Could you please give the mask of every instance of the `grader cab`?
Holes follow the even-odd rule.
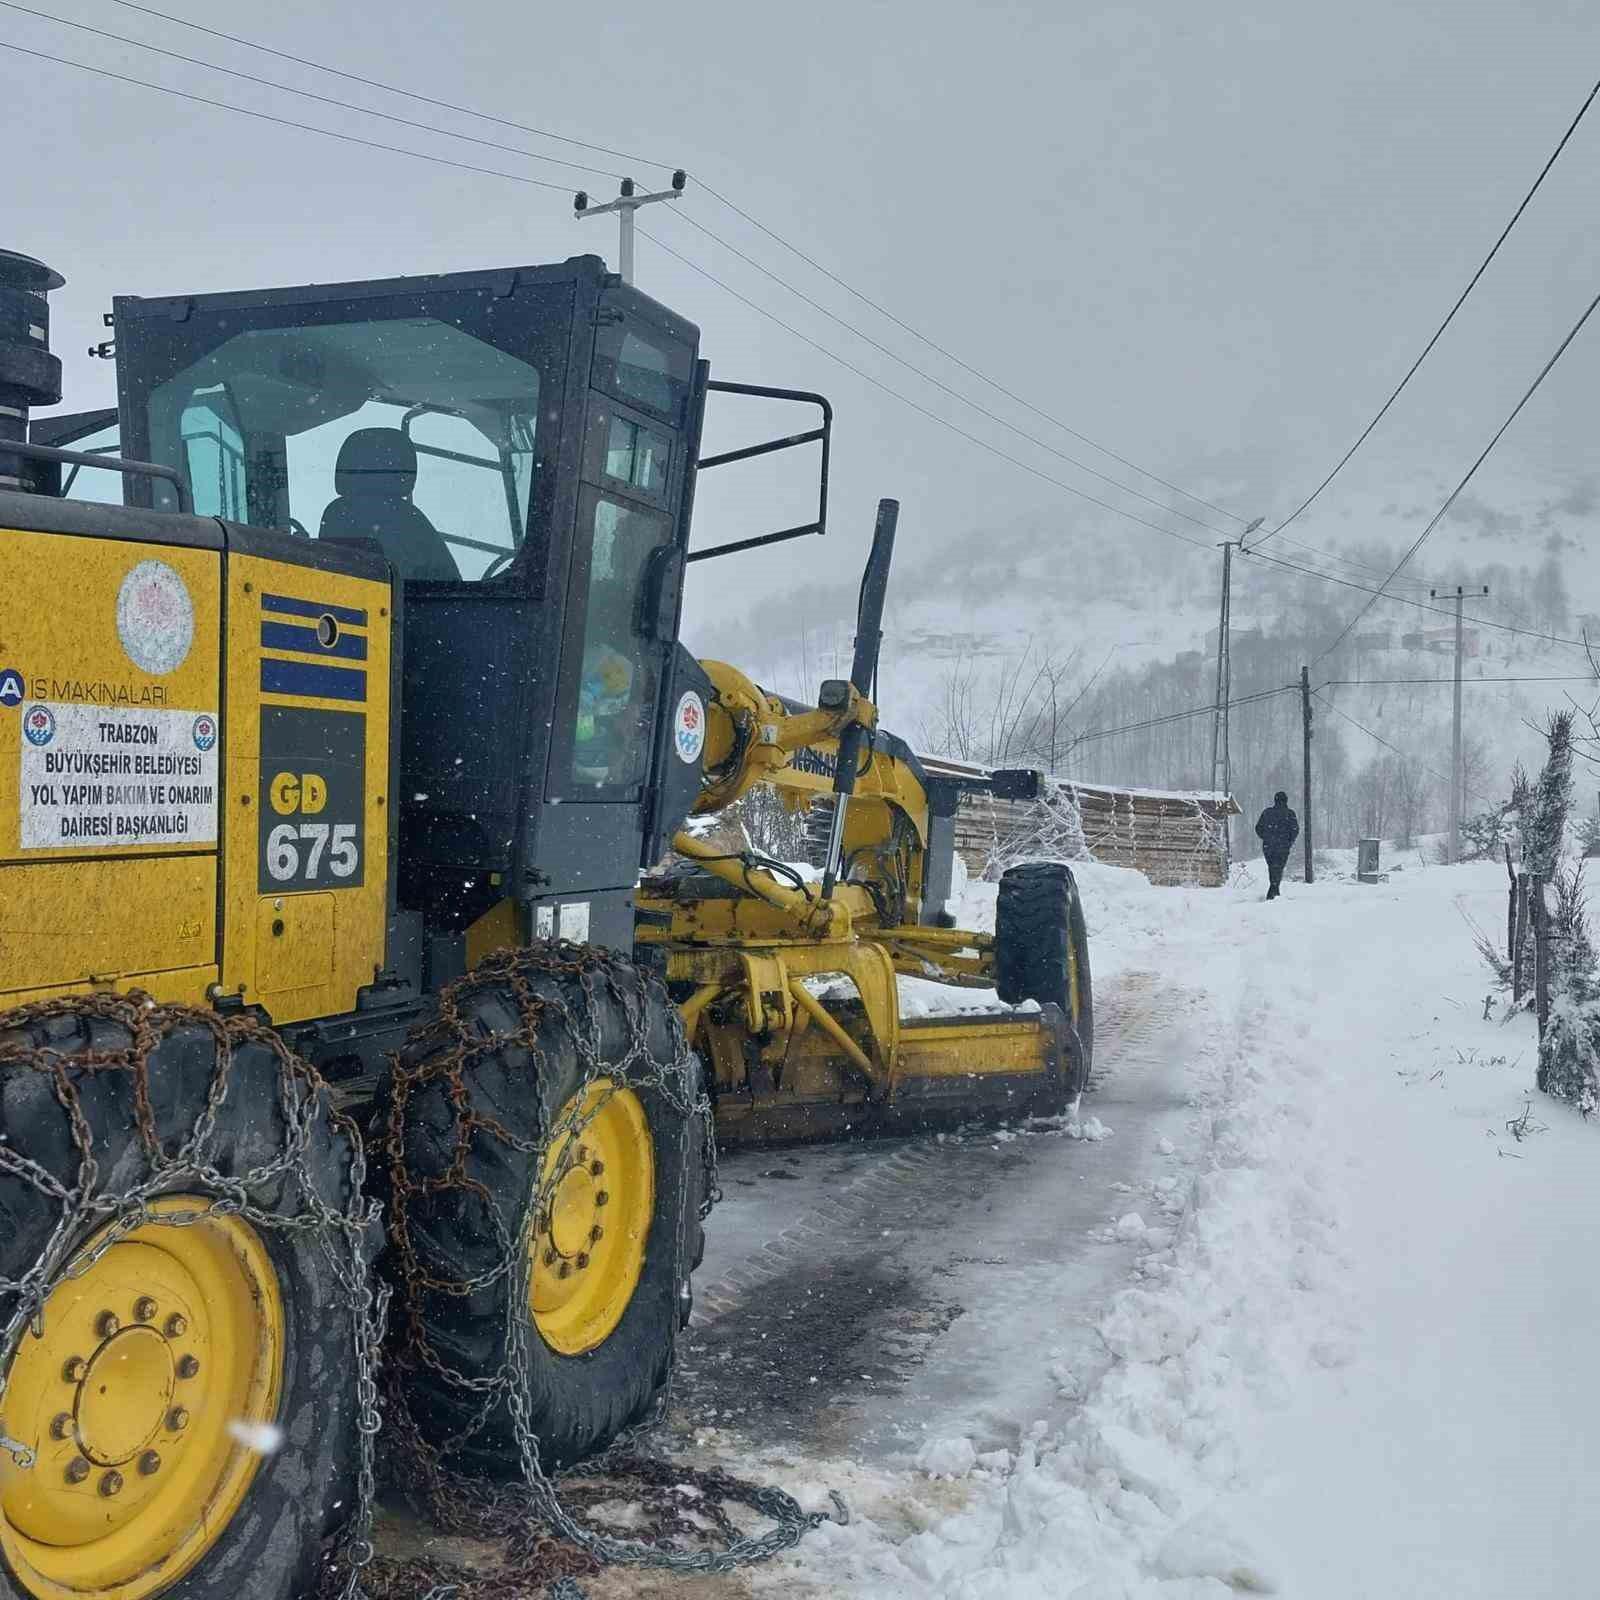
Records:
[[[715,1140],[818,1136],[961,1116],[1060,1112],[1084,1086],[1093,1036],[1086,934],[1070,871],[1044,862],[1006,874],[994,934],[954,928],[946,911],[957,794],[878,724],[872,692],[897,506],[881,503],[850,675],[796,706],[679,643],[684,575],[700,558],[825,531],[829,410],[819,396],[711,381],[695,328],[583,256],[558,265],[342,285],[115,301],[116,412],[27,420],[60,397],[46,297],[62,280],[27,258],[0,253],[0,1198],[11,1223],[0,1266],[0,1592],[141,1600],[186,1579],[266,1600],[310,1584],[325,1541],[369,1500],[380,1281],[393,1295],[385,1349],[397,1404],[464,1469],[533,1476],[587,1455],[648,1414],[664,1391],[715,1184]],[[696,473],[799,443],[824,452],[817,519],[706,551],[690,546]],[[689,820],[722,811],[760,784],[792,810],[831,807],[828,853],[818,872],[706,839]],[[708,393],[819,405],[820,427],[709,459],[699,449]],[[1023,1009],[913,1020],[900,1015],[901,975],[990,990]],[[991,786],[1025,797],[1038,775],[1010,772]]]

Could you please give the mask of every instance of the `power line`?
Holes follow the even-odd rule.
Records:
[[[1330,472],[1303,502],[1259,541],[1258,545],[1280,533],[1314,502],[1344,467],[1381,421],[1436,345],[1491,263],[1525,211],[1591,106],[1600,90],[1600,81],[1597,81],[1493,245],[1421,352],[1375,415]]]
[[[1148,478],[1174,493],[1234,522],[1243,525],[1246,519],[1198,496],[1113,450],[1067,424],[1061,419],[1042,409],[964,360],[944,346],[918,330],[897,316],[886,307],[854,287],[844,279],[824,266],[798,247],[761,222],[718,190],[697,176],[697,183],[709,196],[796,256],[870,308],[965,372],[1033,414],[1134,472]],[[113,0],[126,9],[182,27],[190,28],[213,37],[299,65],[391,94],[397,95],[452,112],[473,117],[522,132],[611,156],[621,160],[641,162],[647,165],[668,165],[654,159],[625,152],[591,142],[574,138],[498,116],[488,112],[426,95],[397,85],[329,66],[322,62],[271,47],[243,36],[222,30],[137,3],[133,0]],[[760,263],[719,238],[717,241],[778,282],[784,282]],[[443,129],[433,129],[438,133],[447,137],[470,138],[470,136],[456,133]],[[825,314],[840,322],[842,326],[849,326],[824,307],[816,306]],[[1088,471],[1108,482],[1116,482],[1090,468],[1083,466],[1083,470]],[[1156,501],[1150,501],[1177,515],[1188,515]],[[691,219],[686,219],[715,239],[710,231]],[[783,285],[802,298],[807,298],[787,283]],[[897,360],[902,360],[891,351],[885,351]],[[1019,433],[1013,424],[1003,423]],[[975,403],[969,400],[967,403],[981,410]],[[807,300],[809,304],[818,305],[815,301]],[[1139,494],[1134,489],[1125,492]],[[534,157],[534,159],[549,159],[553,158]],[[937,383],[936,378],[927,380]],[[1043,445],[1047,450],[1053,447]],[[1150,497],[1140,495],[1144,500]],[[918,373],[925,378],[929,375]],[[957,398],[966,398],[957,394]],[[919,371],[914,367],[909,370]]]
[[[1409,753],[1402,750],[1345,712],[1317,690],[1313,690],[1312,695],[1330,710],[1380,745],[1405,760],[1414,759]],[[1422,770],[1443,782],[1450,783],[1451,778],[1424,764]],[[1494,804],[1493,799],[1465,785],[1468,791],[1487,804]]]
[[[1140,491],[1092,467],[996,413],[905,358],[886,345],[843,318],[681,209],[678,218],[844,329],[919,378],[1003,428],[1095,478],[1158,509],[1222,537],[1226,536],[1207,522]]]
[[[384,152],[407,156],[437,165],[564,193],[568,192],[569,185],[485,167],[353,135],[221,101],[205,96],[20,45],[8,40],[0,40],[0,47],[22,55],[63,65],[104,78],[148,89],[181,99],[257,120]]]
[[[1398,563],[1391,578],[1403,568],[1439,524],[1480,467],[1584,326],[1600,302],[1600,294],[1597,294],[1548,360],[1478,457]],[[1332,644],[1317,657],[1318,662],[1338,646],[1372,605],[1374,600],[1368,599]]]
[[[185,18],[126,0],[112,0],[123,8],[182,27],[192,29],[227,42],[374,89],[403,96],[437,108],[473,117],[529,134],[626,161],[670,169],[670,164],[648,157],[620,150],[507,119],[327,65],[321,61],[297,55]]]
[[[1074,737],[1068,747],[1068,753],[1079,744],[1120,734],[1157,728],[1201,716],[1209,716],[1215,713],[1215,703],[1209,702],[1202,706],[1167,714],[1121,726],[1094,730]],[[1234,698],[1229,702],[1232,707],[1243,706],[1291,692],[1299,693],[1299,685],[1295,684]]]
[[[1114,514],[1209,554],[1214,547],[1175,530],[1165,527],[1079,489],[1017,457],[924,406],[833,351],[756,302],[642,226],[636,226],[638,234],[752,310],[882,392],[971,443],[1051,485]]]
[[[402,117],[262,77],[17,3],[13,0],[0,0],[0,7],[176,61],[219,73],[265,88],[296,96],[349,112],[373,117],[412,129],[445,136],[529,159],[594,175],[621,178],[621,173],[550,156],[467,134],[439,128],[429,123]]]
[[[687,266],[797,338],[902,403],[1003,460],[1060,489],[1134,523],[1207,552],[1212,547],[1081,490],[1016,457],[923,406],[807,336],[641,227],[638,232]],[[406,156],[451,168],[566,193],[566,185],[468,163],[346,133],[244,107],[2,40],[0,48],[224,111],[379,151]]]
[[[1600,682],[1600,678],[1594,673],[1580,675],[1550,676],[1491,676],[1463,677],[1462,684],[1469,686],[1475,684]],[[1327,680],[1319,687],[1360,686],[1453,685],[1454,678],[1418,678]]]
[[[1106,446],[992,378],[910,324],[762,222],[697,175],[697,183],[705,193],[879,315],[963,371],[1027,411],[1134,472],[1148,478],[1172,492],[1242,526],[1248,520],[1187,490]],[[784,281],[760,263],[738,251],[734,252],[779,283]],[[682,212],[683,218],[715,239],[707,229]],[[820,307],[836,321],[842,320]]]
[[[1262,554],[1255,548],[1244,553],[1271,564],[1396,603],[1454,619],[1454,610],[1413,599],[1288,561],[1280,557]],[[1587,641],[1522,628],[1485,618],[1464,614],[1463,620],[1476,626],[1538,640],[1588,650]],[[1318,662],[1337,645],[1317,657]]]

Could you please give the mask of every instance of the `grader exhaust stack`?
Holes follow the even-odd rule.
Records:
[[[6,446],[27,443],[30,409],[59,403],[62,396],[62,366],[50,350],[49,293],[65,284],[63,276],[31,257],[0,249],[0,490],[31,490],[36,486],[20,452]]]

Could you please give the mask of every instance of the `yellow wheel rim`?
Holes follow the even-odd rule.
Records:
[[[556,1118],[556,1133],[545,1158],[530,1230],[529,1304],[535,1326],[546,1345],[563,1355],[578,1355],[597,1348],[614,1332],[629,1305],[643,1269],[655,1198],[653,1146],[644,1106],[632,1090],[602,1080],[568,1102]]]
[[[185,1225],[150,1223],[124,1236],[80,1276],[67,1278],[52,1292],[44,1308],[42,1338],[26,1332],[7,1375],[0,1410],[6,1433],[36,1452],[27,1471],[0,1449],[0,1549],[27,1593],[45,1600],[143,1600],[179,1580],[214,1545],[239,1509],[262,1457],[250,1444],[276,1418],[283,1369],[284,1323],[278,1280],[258,1234],[237,1217],[210,1217]],[[170,1217],[207,1211],[206,1200],[173,1196],[153,1203],[152,1212]]]

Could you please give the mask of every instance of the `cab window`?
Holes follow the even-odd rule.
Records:
[[[568,647],[565,699],[573,711],[568,793],[637,788],[648,775],[663,653],[658,643],[645,636],[641,615],[652,553],[671,542],[669,518],[603,494],[584,497],[589,508],[575,556],[570,598],[583,623]]]
[[[182,465],[199,512],[308,537],[375,548],[407,579],[448,582],[491,579],[506,571],[526,541],[534,491],[542,383],[540,368],[436,318],[415,317],[254,330],[234,335],[153,391],[148,405],[153,458]],[[157,485],[157,505],[172,501],[169,487]]]
[[[630,322],[603,323],[597,334],[595,358],[596,382],[612,394],[655,413],[675,424],[682,422],[691,379],[692,359],[690,348],[660,331]]]

